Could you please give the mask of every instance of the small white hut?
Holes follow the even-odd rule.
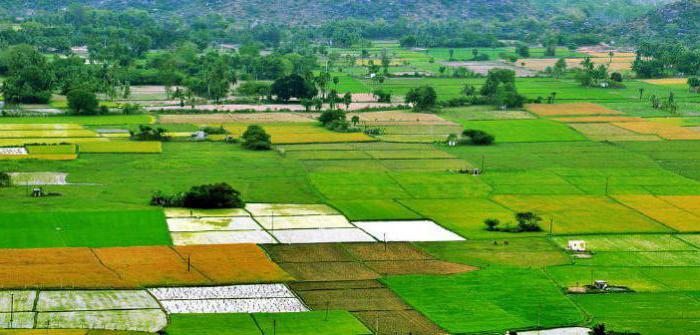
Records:
[[[572,241],[568,241],[568,249],[572,251],[579,252],[585,252],[586,250],[586,242],[582,240],[570,240]]]

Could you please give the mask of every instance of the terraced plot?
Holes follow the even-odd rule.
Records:
[[[382,279],[384,283],[412,306],[451,333],[484,332],[482,331],[496,332],[540,326],[547,328],[576,324],[584,320],[584,316],[572,302],[568,300],[541,270],[501,269],[484,269],[482,270],[454,276],[401,276]],[[528,290],[528,295],[519,294]],[[454,299],[457,295],[462,299]]]

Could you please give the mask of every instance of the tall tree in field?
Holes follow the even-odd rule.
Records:
[[[52,70],[46,58],[33,47],[28,45],[19,45],[6,50],[4,62],[7,69],[7,77],[3,83],[2,92],[6,101],[12,103],[45,103],[50,100],[55,84],[55,78]]]

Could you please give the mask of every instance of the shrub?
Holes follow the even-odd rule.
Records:
[[[518,223],[518,227],[521,231],[530,232],[534,232],[541,231],[540,223],[543,219],[538,215],[531,212],[522,212],[520,213],[516,213],[515,218]]]
[[[250,150],[258,150],[256,151],[270,150],[271,146],[271,136],[265,132],[263,128],[257,125],[250,125],[247,129],[242,135],[243,145],[244,148]]]
[[[93,115],[98,114],[98,109],[99,103],[96,94],[92,92],[86,90],[80,89],[76,89],[71,91],[67,94],[68,106],[74,114],[85,115]]]
[[[373,96],[377,99],[378,102],[387,103],[391,103],[391,94],[392,93],[381,90],[376,90],[373,92]]]
[[[468,143],[481,146],[490,145],[495,141],[495,137],[483,131],[479,130],[468,129],[463,132],[463,136],[468,139]]]
[[[214,135],[221,134],[221,135],[230,133],[222,126],[216,127],[207,126],[207,127],[200,128],[202,129],[200,130],[209,135]]]
[[[174,195],[166,195],[159,191],[154,194],[151,199],[151,205],[167,207],[181,207],[205,209],[234,208],[242,208],[246,205],[241,198],[239,192],[226,183],[208,184],[207,185],[193,186],[189,191]]]
[[[346,120],[346,114],[344,111],[340,110],[329,110],[325,111],[320,115],[319,120],[324,127],[333,122],[342,121]]]
[[[11,179],[9,174],[4,172],[0,172],[0,188],[6,187],[10,187],[11,185]]]
[[[615,73],[612,73],[610,79],[614,82],[615,82],[619,83],[623,81],[623,77],[621,73],[617,72],[613,72]]]
[[[169,139],[165,134],[165,129],[160,127],[156,128],[151,127],[146,125],[140,125],[138,132],[131,132],[131,140],[142,141],[165,141]]]
[[[127,115],[143,114],[145,111],[143,107],[137,104],[126,104],[122,106],[121,110],[122,114]]]
[[[497,226],[500,225],[500,221],[496,219],[487,219],[483,221],[485,222],[484,223],[487,227],[486,229],[489,231],[495,231],[497,230]]]

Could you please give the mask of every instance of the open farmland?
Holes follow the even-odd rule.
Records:
[[[653,56],[636,56],[628,42],[603,32],[626,26],[610,21],[591,35],[584,32],[601,10],[569,3],[576,20],[553,8],[545,14],[528,12],[516,29],[500,24],[481,24],[468,16],[482,7],[478,0],[453,23],[414,24],[412,15],[397,11],[405,27],[379,17],[382,1],[328,6],[319,12],[349,10],[377,13],[377,21],[356,20],[319,25],[309,20],[303,37],[291,21],[266,21],[262,11],[251,21],[197,11],[161,27],[147,18],[169,11],[149,7],[115,18],[105,8],[85,16],[69,1],[65,9],[7,12],[22,30],[5,31],[0,11],[0,61],[0,82],[13,82],[6,56],[22,36],[51,30],[59,36],[36,39],[49,67],[62,67],[48,103],[13,103],[3,84],[0,112],[0,335],[275,335],[417,335],[526,333],[565,328],[578,335],[603,322],[611,330],[649,335],[696,334],[700,318],[700,96],[692,86],[694,67],[666,64],[661,72],[639,66]],[[92,86],[91,78],[99,82],[97,111],[76,111],[73,80]],[[73,48],[81,58],[62,58],[63,42],[88,45]],[[595,42],[618,42],[619,51],[600,45],[575,49],[582,41]],[[413,33],[388,41],[368,41],[367,36]],[[540,22],[542,16],[558,18],[556,34]],[[513,40],[513,31],[527,33],[530,44]],[[231,9],[243,14],[251,7],[244,1]],[[580,64],[588,56],[597,68],[585,70]],[[581,27],[572,37],[563,21]],[[562,59],[569,68],[546,71]],[[62,28],[76,33],[69,39],[60,38]],[[122,24],[102,31],[102,21]],[[301,13],[292,1],[283,11]],[[94,36],[97,31],[106,33],[106,45]],[[687,62],[691,52],[673,60]],[[507,6],[492,0],[487,7]],[[516,72],[491,72],[495,67]],[[472,43],[494,47],[463,47]]]

